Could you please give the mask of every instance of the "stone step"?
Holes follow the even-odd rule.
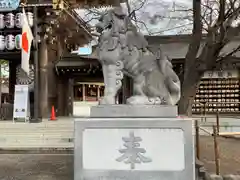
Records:
[[[0,148],[15,147],[17,148],[18,147],[39,147],[39,148],[44,147],[73,147],[73,139],[68,137],[68,138],[51,137],[33,138],[9,138],[9,137],[5,139],[3,138],[0,139]]]
[[[46,136],[55,137],[62,137],[66,136],[69,137],[73,137],[74,135],[74,133],[72,132],[31,132],[33,133],[29,132],[24,132],[26,133],[22,132],[14,132],[10,133],[0,133],[0,138],[3,137],[37,137],[44,136],[48,137]]]
[[[11,125],[28,125],[35,126],[50,125],[57,125],[70,124],[74,124],[74,120],[72,119],[73,120],[56,121],[45,121],[38,123],[21,122],[5,121],[0,121],[0,124]]]
[[[63,148],[61,149],[68,148],[73,148],[74,124],[73,120],[68,121],[64,120],[60,121],[45,121],[41,123],[19,123],[21,122],[14,123],[10,121],[8,122],[0,122],[0,149],[26,149],[31,148],[29,149],[36,148],[52,148],[50,149],[58,148],[56,149]]]
[[[19,144],[13,143],[3,143],[5,144],[1,144],[0,149],[16,149],[29,148],[27,149],[34,148],[56,148],[54,149],[61,148],[73,148],[74,146],[74,144],[72,143],[60,143],[62,144],[56,143],[49,144],[43,143],[33,144],[33,143],[31,144],[27,143],[25,144],[21,143],[23,144],[17,143]]]
[[[67,128],[72,129],[74,128],[74,125],[73,125],[69,126],[71,125],[57,126],[28,126],[30,125],[22,126],[18,126],[14,125],[10,126],[11,125],[7,126],[1,126],[1,123],[0,126],[0,130],[9,129],[47,129],[45,128],[50,129],[63,129]]]
[[[40,129],[32,130],[28,129],[22,130],[23,129],[19,130],[15,130],[9,129],[11,130],[6,129],[1,131],[0,129],[0,135],[5,134],[27,134],[31,133],[36,134],[34,133],[39,133],[43,134],[44,133],[48,133],[52,134],[57,133],[61,134],[62,133],[73,133],[73,129]]]
[[[16,138],[18,137],[13,137],[9,138],[11,137],[5,138],[7,137],[1,137],[0,140],[1,144],[3,141],[4,143],[9,142],[30,142],[45,141],[49,141],[47,142],[54,141],[60,142],[65,141],[63,142],[67,141],[68,142],[73,141],[73,138],[71,137],[34,137],[28,138],[22,137],[18,138],[20,137]]]
[[[73,133],[49,133],[43,134],[36,132],[35,133],[19,134],[8,134],[0,135],[0,148],[4,148],[6,149],[12,147],[20,148],[21,147],[39,147],[39,148],[48,146],[49,147],[69,147],[69,144],[69,143],[73,143]],[[73,145],[70,146],[71,148]]]
[[[55,138],[63,138],[68,137],[66,138],[71,138],[75,135],[74,134],[73,132],[44,132],[45,133],[39,132],[32,132],[34,133],[28,132],[23,133],[25,132],[18,133],[14,132],[12,133],[0,133],[0,139],[3,138],[40,138],[44,137]]]
[[[34,132],[32,133],[37,132],[74,132],[74,128],[39,128],[31,129],[27,128],[23,129],[24,128],[20,129],[13,129],[8,128],[4,129],[0,129],[0,135],[1,133],[5,133],[9,132],[10,133],[21,132],[19,133],[24,132],[32,132],[30,133]]]
[[[64,141],[69,141],[67,142],[73,141],[74,138],[72,137],[36,137],[28,138],[24,137],[20,138],[12,137],[11,138],[9,137],[5,138],[7,137],[1,137],[0,140],[1,144],[3,142],[19,142],[17,141],[21,142],[40,141],[59,141],[57,142]]]
[[[74,134],[68,133],[65,133],[61,134],[3,134],[5,135],[0,134],[0,139],[5,138],[13,138],[20,139],[27,138],[25,139],[32,138],[44,138],[42,137],[47,138],[73,138],[74,136]]]
[[[26,125],[22,124],[20,125],[16,124],[0,124],[0,129],[29,129],[44,128],[73,128],[74,126],[74,124],[64,124],[58,125],[60,124],[54,124],[50,125],[50,124],[45,125],[25,124]]]

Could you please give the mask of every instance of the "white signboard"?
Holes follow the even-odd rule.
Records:
[[[28,85],[15,85],[14,105],[13,112],[13,121],[17,119],[25,119],[25,123],[28,119],[30,114],[30,109],[29,104],[30,106],[29,99],[29,89]]]
[[[204,73],[203,78],[234,78],[238,77],[238,72],[237,70],[233,70],[229,71],[230,70],[225,70],[223,71],[207,71]]]
[[[112,169],[117,170],[129,170],[133,169],[136,170],[155,171],[159,170],[164,171],[182,171],[185,167],[184,139],[183,131],[180,129],[171,129],[163,128],[161,129],[85,129],[83,133],[83,141],[82,139],[83,147],[83,168],[90,170],[108,170]]]

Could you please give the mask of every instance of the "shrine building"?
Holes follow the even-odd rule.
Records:
[[[20,18],[22,11],[22,4],[15,11],[1,11],[2,5],[0,3],[0,29],[1,33],[0,40],[0,58],[9,62],[9,85],[8,89],[9,95],[7,102],[4,101],[1,107],[1,115],[2,119],[12,119],[13,117],[14,89],[16,84],[28,84],[30,88],[31,121],[41,121],[42,118],[49,118],[52,105],[56,108],[57,115],[61,116],[72,115],[72,107],[73,99],[69,99],[73,93],[74,79],[74,74],[67,76],[60,74],[56,68],[56,64],[63,59],[65,54],[69,54],[74,50],[88,43],[92,40],[91,29],[81,18],[74,9],[77,8],[84,8],[116,5],[120,3],[118,0],[71,0],[67,1],[57,0],[29,0],[23,2],[29,24],[32,29],[34,40],[32,44],[30,59],[30,75],[26,76],[20,67],[21,59],[21,49],[20,45],[21,27]]]

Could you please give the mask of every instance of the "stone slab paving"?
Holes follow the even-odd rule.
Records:
[[[39,154],[35,155],[25,154],[0,154],[0,179],[3,180],[73,180],[73,156],[69,155],[50,155],[42,154],[44,155]]]

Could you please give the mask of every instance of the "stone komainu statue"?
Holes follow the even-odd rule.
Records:
[[[100,104],[115,104],[115,98],[122,85],[123,76],[126,75],[133,79],[133,95],[127,99],[127,104],[159,104],[174,105],[180,100],[180,82],[178,77],[172,68],[172,64],[167,57],[162,55],[160,49],[154,53],[150,51],[148,44],[142,33],[138,32],[128,16],[124,14],[121,8],[117,7],[109,11],[100,17],[99,22],[96,26],[97,31],[102,34],[99,38],[98,51],[99,60],[102,65],[105,87],[104,96],[100,102]]]

